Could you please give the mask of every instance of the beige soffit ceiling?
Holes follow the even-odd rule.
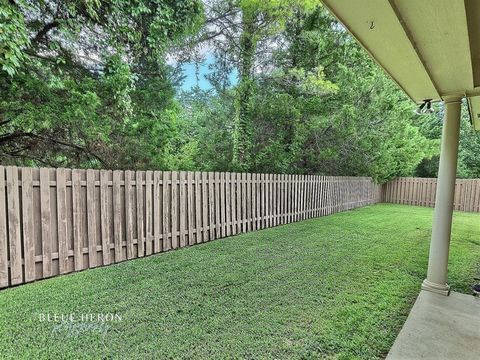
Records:
[[[475,128],[480,130],[480,0],[323,0],[324,4],[362,45],[376,61],[397,83],[414,102],[420,103],[428,99],[438,101],[449,95],[464,95],[468,98],[471,117]]]

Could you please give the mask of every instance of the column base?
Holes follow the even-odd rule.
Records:
[[[440,294],[446,296],[448,296],[450,292],[450,286],[447,284],[439,284],[433,283],[425,279],[422,284],[421,289],[424,290]]]

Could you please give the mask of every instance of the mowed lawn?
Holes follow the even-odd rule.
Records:
[[[386,355],[411,308],[426,273],[433,209],[395,205],[376,205],[364,208],[219,240],[189,248],[55,278],[0,291],[0,358],[50,359],[179,358],[315,359],[319,358],[360,359],[382,358]],[[480,274],[480,214],[455,213],[449,272],[449,282],[454,290],[469,293],[473,276]],[[105,322],[77,320],[83,314],[118,314],[117,320]],[[41,321],[41,314],[74,314],[76,322]]]

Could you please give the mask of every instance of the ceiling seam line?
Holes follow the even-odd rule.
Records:
[[[464,0],[464,7],[467,26],[468,46],[469,46],[472,75],[472,89],[475,89],[475,85],[476,75],[475,67],[474,54],[472,50],[472,44],[471,31],[470,31],[472,27],[471,21],[467,7],[471,5],[467,5],[468,0]]]
[[[380,67],[397,86],[415,103],[416,102],[413,96],[407,91],[405,87],[401,85],[387,69],[380,63],[369,49],[355,34],[335,12],[331,10],[330,6],[327,5],[325,0],[322,3],[336,19],[348,32],[361,46],[368,54],[374,62],[376,64]],[[438,90],[434,87],[437,92],[438,98],[439,97]]]
[[[419,60],[423,66],[439,98],[442,98],[438,87],[430,71],[417,46],[411,33],[401,15],[400,12],[394,3],[394,0],[388,0],[390,5],[398,20],[404,32],[411,44],[413,49]]]

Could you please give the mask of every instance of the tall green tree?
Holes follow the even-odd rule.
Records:
[[[205,26],[203,30],[195,40],[203,46],[206,42],[213,47],[213,51],[221,63],[220,70],[231,70],[232,64],[238,71],[238,82],[235,88],[236,92],[235,111],[234,117],[235,123],[233,134],[233,167],[239,170],[248,170],[251,166],[252,151],[253,147],[252,140],[252,101],[257,87],[256,80],[259,74],[267,70],[269,59],[269,52],[275,47],[275,43],[284,29],[288,18],[298,11],[309,11],[320,5],[319,0],[290,0],[286,1],[270,0],[246,0],[224,1],[213,0],[206,3],[207,12]]]
[[[175,139],[179,136],[178,111],[173,85],[175,74],[165,61],[168,50],[186,36],[196,31],[203,20],[203,9],[200,0],[122,1],[73,0],[69,1],[3,1],[0,6],[0,35],[2,39],[0,51],[0,87],[2,95],[0,102],[0,156],[3,163],[30,164],[42,164],[54,166],[127,167],[167,166],[175,151]]]
[[[239,39],[239,56],[240,60],[239,75],[239,83],[237,87],[237,101],[235,119],[235,128],[233,142],[233,160],[235,167],[245,170],[251,167],[250,162],[252,154],[252,142],[251,138],[252,128],[252,106],[251,101],[255,91],[254,80],[254,65],[258,42],[272,37],[282,31],[288,18],[296,11],[307,11],[320,3],[316,1],[299,1],[291,0],[287,1],[269,0],[239,0],[238,5],[241,11],[241,33]]]
[[[423,136],[415,123],[414,106],[396,86],[372,61],[350,36],[323,8],[312,12],[297,12],[287,21],[283,37],[286,45],[275,52],[273,66],[277,70],[262,74],[253,109],[255,128],[254,168],[260,169],[266,168],[270,171],[281,171],[325,174],[330,175],[369,175],[382,182],[395,176],[411,174],[422,159],[432,157],[437,140],[430,140]]]

